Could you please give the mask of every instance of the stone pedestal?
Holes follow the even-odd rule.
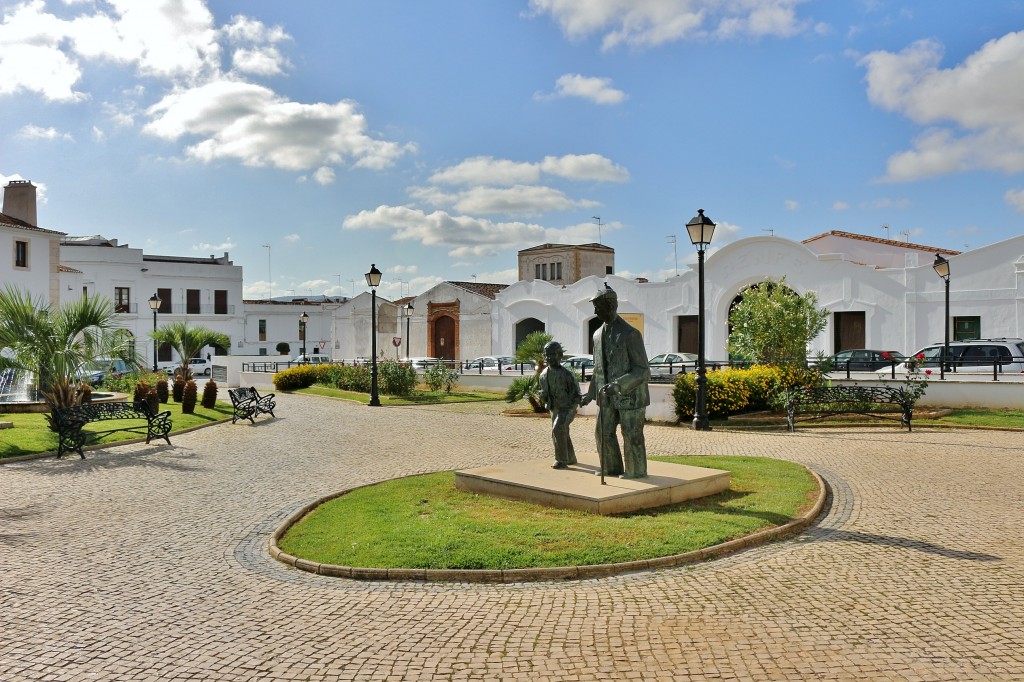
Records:
[[[597,453],[577,453],[579,463],[566,469],[556,470],[551,468],[552,458],[475,468],[456,472],[456,485],[459,489],[560,508],[584,510],[596,514],[609,515],[663,506],[718,493],[729,488],[730,472],[722,470],[648,460],[648,477],[641,479],[626,479],[606,477],[606,486],[600,483]]]

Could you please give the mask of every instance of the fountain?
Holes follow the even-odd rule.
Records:
[[[0,412],[43,412],[48,411],[45,404],[37,398],[33,379],[34,375],[30,372],[8,368],[0,371]]]

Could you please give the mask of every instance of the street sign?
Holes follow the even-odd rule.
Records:
[[[326,341],[320,341],[319,343],[319,347],[321,350],[325,348],[326,344]]]
[[[397,337],[397,336],[392,338],[392,343],[396,348],[401,346],[402,342],[402,337]]]

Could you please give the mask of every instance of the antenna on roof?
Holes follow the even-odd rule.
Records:
[[[673,245],[673,252],[675,264],[675,276],[678,276],[678,269],[677,246],[677,240],[675,235],[667,235],[666,240]]]
[[[770,236],[774,236],[774,229],[772,228],[762,228],[762,231],[768,232]]]
[[[903,230],[899,233],[904,237],[904,241],[909,244],[910,238],[910,234],[908,230]]]
[[[884,224],[880,227],[885,231],[886,235],[886,239],[890,239],[890,229],[889,225],[885,224]]]
[[[596,220],[599,232],[599,236],[598,243],[601,244],[602,242],[601,228],[602,224],[600,216],[592,216],[592,219]]]

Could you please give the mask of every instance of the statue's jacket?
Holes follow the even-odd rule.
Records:
[[[610,398],[612,406],[619,410],[643,408],[650,404],[648,384],[650,372],[641,333],[619,317],[610,324],[604,324],[594,333],[593,340],[595,366],[588,393],[591,398],[596,400],[599,389],[607,383],[616,383],[620,392]]]

